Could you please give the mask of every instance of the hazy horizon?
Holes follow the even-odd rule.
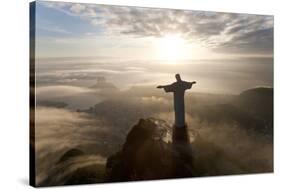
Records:
[[[105,77],[107,81],[113,84],[121,90],[125,90],[135,86],[156,86],[160,84],[168,84],[175,81],[174,74],[179,72],[184,80],[192,81],[194,80],[198,82],[192,91],[208,93],[238,94],[247,89],[258,87],[273,87],[273,64],[270,64],[271,58],[256,59],[224,60],[188,60],[180,62],[175,65],[156,60],[152,61],[142,61],[132,60],[124,61],[117,59],[93,59],[85,58],[64,58],[38,59],[36,69],[37,87],[61,85],[81,87],[90,87],[94,85],[98,77]]]
[[[192,91],[209,93],[238,94],[244,90],[256,87],[273,87],[273,16],[265,15],[241,14],[183,10],[148,8],[120,6],[108,6],[104,5],[58,2],[38,1],[36,9],[36,66],[37,86],[56,85],[63,85],[81,87],[89,87],[93,85],[96,77],[105,77],[107,81],[112,83],[118,88],[122,90],[135,86],[156,86],[160,84],[167,84],[175,81],[174,75],[179,72],[184,80],[198,82]]]

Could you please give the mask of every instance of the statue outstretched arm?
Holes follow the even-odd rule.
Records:
[[[163,88],[165,92],[173,92],[174,90],[174,89],[173,85],[161,85],[157,86],[157,88],[162,89]]]
[[[185,82],[184,87],[186,89],[191,89],[194,83],[195,85],[196,83],[196,81],[191,81],[193,82]]]
[[[169,85],[158,85],[157,88],[161,89],[167,87],[171,86]]]

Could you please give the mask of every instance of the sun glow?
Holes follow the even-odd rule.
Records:
[[[180,60],[187,59],[191,57],[190,50],[189,51],[190,48],[184,39],[178,35],[167,35],[163,37],[156,39],[155,44],[155,46],[158,56],[159,59],[166,60],[170,62],[174,62]]]

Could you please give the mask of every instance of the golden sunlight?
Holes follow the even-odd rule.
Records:
[[[155,45],[156,51],[158,55],[158,58],[162,60],[167,60],[171,62],[173,62],[179,60],[191,58],[190,47],[182,37],[174,34],[175,35],[167,35],[161,38],[156,39],[155,41]]]

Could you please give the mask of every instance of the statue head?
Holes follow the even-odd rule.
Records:
[[[181,79],[180,74],[176,74],[175,77],[177,81],[181,81]]]

